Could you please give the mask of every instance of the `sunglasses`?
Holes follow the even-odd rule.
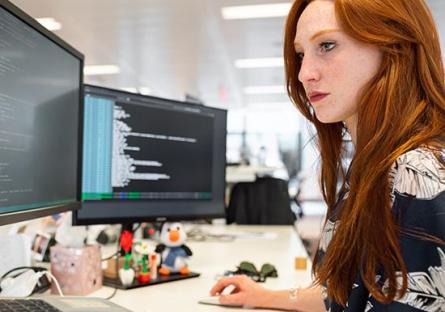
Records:
[[[253,263],[246,261],[241,262],[236,271],[226,271],[224,275],[236,275],[243,274],[248,276],[256,282],[265,282],[268,277],[278,277],[278,273],[275,267],[271,264],[267,263],[263,264],[259,272]]]

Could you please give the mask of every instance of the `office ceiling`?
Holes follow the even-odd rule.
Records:
[[[221,8],[226,6],[291,2],[287,0],[37,0],[12,0],[12,2],[35,18],[52,17],[62,24],[62,29],[54,32],[85,54],[87,65],[116,64],[121,68],[119,74],[86,77],[86,82],[115,88],[140,87],[149,87],[153,95],[179,99],[183,99],[186,93],[200,98],[208,105],[229,108],[252,107],[288,105],[288,99],[285,93],[248,95],[242,91],[245,86],[284,85],[283,67],[256,69],[235,69],[234,60],[242,58],[282,57],[282,50],[284,17],[238,20],[222,20]],[[442,29],[442,37],[445,37],[445,0],[428,0]]]
[[[243,95],[242,86],[263,85],[283,85],[283,68],[253,69],[238,69],[234,67],[234,60],[240,58],[277,57],[282,56],[282,44],[284,17],[243,20],[222,20],[221,7],[231,5],[287,2],[281,0],[179,0],[13,0],[13,3],[35,18],[52,17],[62,24],[62,28],[54,32],[85,54],[87,65],[116,64],[121,68],[119,74],[86,77],[86,82],[117,88],[136,87],[149,87],[153,95],[182,99],[186,93],[200,98],[208,105],[228,108],[237,107],[256,102],[280,102],[287,101],[286,94]]]

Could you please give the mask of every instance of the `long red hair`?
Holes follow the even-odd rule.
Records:
[[[404,294],[407,289],[407,270],[399,247],[400,230],[391,210],[389,175],[390,168],[400,155],[422,145],[442,144],[445,131],[445,96],[444,73],[438,36],[433,18],[424,0],[335,0],[335,13],[342,30],[351,37],[361,42],[377,46],[383,53],[382,64],[377,74],[362,91],[358,107],[357,141],[348,176],[349,194],[343,203],[335,233],[322,261],[315,260],[313,268],[317,283],[328,284],[328,295],[340,304],[345,305],[356,277],[360,273],[366,287],[377,300],[387,303]],[[302,62],[297,58],[293,43],[299,18],[311,0],[295,0],[288,16],[285,29],[284,52],[287,91],[291,99],[304,116],[316,127],[317,141],[321,156],[321,189],[328,208],[328,216],[332,215],[333,208],[338,199],[338,181],[345,181],[345,171],[342,166],[345,129],[342,122],[324,124],[318,121],[311,109],[302,84],[297,78]],[[376,273],[379,269],[388,279],[388,286],[384,292],[376,283]],[[396,272],[402,272],[403,278],[402,286],[397,283]]]

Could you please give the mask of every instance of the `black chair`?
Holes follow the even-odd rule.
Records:
[[[227,224],[233,223],[242,224],[283,225],[293,225],[296,218],[291,209],[288,191],[288,184],[285,180],[269,177],[262,177],[253,182],[242,182],[235,184],[232,190],[228,207],[226,213],[226,218]]]

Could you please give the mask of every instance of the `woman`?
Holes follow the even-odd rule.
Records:
[[[238,276],[222,279],[211,290],[212,295],[218,294],[229,284],[235,285],[235,292],[220,297],[220,303],[303,311],[405,311],[445,311],[445,98],[444,71],[438,37],[433,20],[424,0],[295,0],[287,20],[284,51],[287,87],[291,100],[317,130],[317,141],[321,156],[321,188],[328,207],[328,213],[319,248],[313,267],[315,282],[313,287],[296,291],[271,291],[257,285],[245,277]],[[347,172],[343,171],[344,138],[347,133],[351,137],[355,148],[354,156]],[[337,188],[339,180],[343,185]]]

